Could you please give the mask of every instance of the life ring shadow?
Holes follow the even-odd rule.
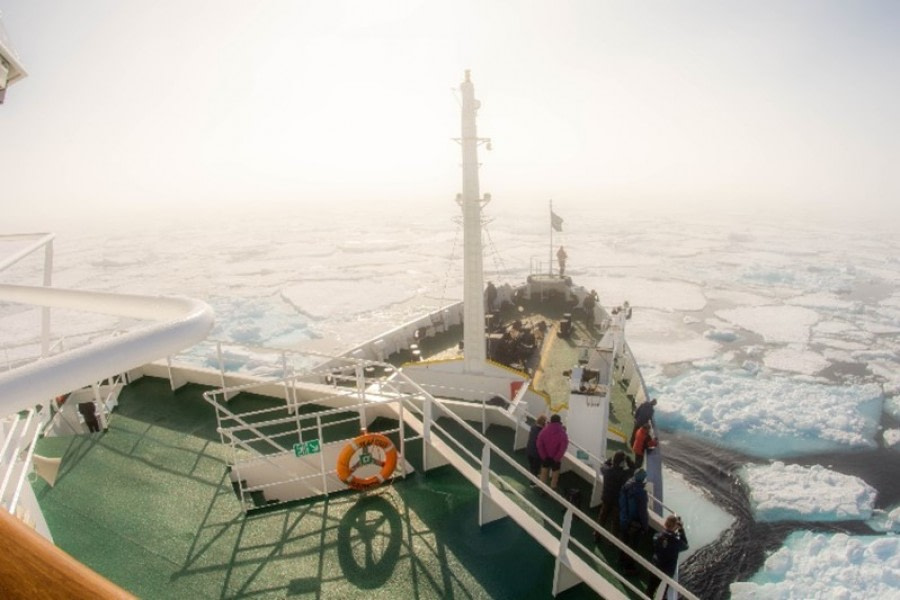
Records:
[[[342,518],[338,527],[337,549],[339,562],[346,578],[358,587],[365,589],[372,589],[382,586],[391,576],[399,558],[402,539],[402,522],[399,514],[392,504],[380,496],[364,496]],[[362,558],[362,565],[357,559]]]

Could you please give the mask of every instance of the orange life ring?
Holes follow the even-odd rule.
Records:
[[[393,474],[397,463],[398,455],[397,451],[390,439],[384,435],[363,433],[348,444],[341,451],[337,460],[337,474],[341,481],[354,490],[366,490],[381,484]],[[363,478],[355,476],[354,473],[361,465],[374,464],[382,468],[379,474]],[[383,455],[383,459],[371,454],[369,449],[373,446],[380,448]],[[355,462],[351,461],[359,454],[359,458]]]

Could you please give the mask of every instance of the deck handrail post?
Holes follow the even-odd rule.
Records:
[[[571,528],[573,517],[573,513],[571,508],[567,507],[561,530],[560,545],[558,556],[560,560],[566,558],[568,545],[571,535]]]
[[[219,367],[219,371],[221,383],[221,388],[226,389],[225,374],[224,359],[222,349],[222,342],[217,340],[216,345],[217,359]],[[223,394],[223,400],[226,400],[226,395]]]
[[[45,306],[42,310],[41,347],[41,356],[45,358],[49,355],[50,341],[51,309]],[[43,287],[51,287],[52,283],[53,257],[53,239],[51,236],[44,245],[44,262]]]
[[[328,496],[328,492],[326,470],[324,455],[324,452],[319,452],[319,456],[322,480],[322,488],[325,495]],[[317,435],[321,445],[321,443],[324,438],[322,428],[321,415],[317,415],[316,418]]]
[[[487,416],[486,401],[483,396],[481,403],[482,412],[481,421],[481,431],[482,435],[486,434],[487,425],[486,420],[487,422]]]
[[[481,463],[482,461],[481,471],[481,489],[483,494],[490,495],[489,484],[490,486],[490,469],[491,449],[489,444],[483,444]]]
[[[424,398],[423,411],[424,415],[423,432],[423,439],[430,445],[431,441],[432,411],[433,413],[432,399],[431,394],[426,394]]]

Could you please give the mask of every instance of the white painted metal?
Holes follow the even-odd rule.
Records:
[[[568,549],[571,536],[571,528],[573,516],[571,509],[567,509],[566,513],[564,517],[560,539],[560,547],[555,561],[554,578],[552,589],[552,594],[555,596],[583,581],[570,567]]]
[[[491,450],[486,443],[483,447],[481,461],[481,487],[479,497],[479,526],[483,526],[488,523],[498,520],[507,516],[506,512],[502,509],[498,503],[494,501],[491,495],[493,487],[490,482],[491,467],[490,469]]]
[[[21,469],[14,493],[8,507],[9,512],[15,514],[23,487],[31,470],[30,466],[32,462],[37,441],[41,434],[43,429],[43,424],[38,424],[27,447],[26,455],[21,462]]]
[[[46,307],[73,309],[148,320],[152,323],[114,338],[107,339],[29,364],[0,374],[0,416],[27,409],[48,399],[180,351],[203,340],[213,325],[213,311],[206,303],[188,298],[158,297],[101,293],[26,286],[0,285],[0,300]]]
[[[513,486],[486,480],[482,464],[488,451],[490,462],[501,460],[518,472],[517,478],[524,478],[540,487],[576,520],[597,530],[612,544],[624,551],[630,550],[613,535],[597,527],[594,517],[576,508],[536,479],[515,460],[485,438],[455,410],[462,406],[474,408],[473,416],[481,413],[480,406],[467,402],[455,402],[436,399],[401,370],[389,378],[367,388],[365,398],[369,413],[381,409],[388,412],[381,415],[399,420],[410,434],[401,435],[401,440],[414,439],[418,434],[425,442],[426,469],[437,466],[433,461],[440,458],[442,464],[450,464],[481,492],[486,489],[485,497],[492,503],[491,510],[510,517],[552,555],[556,558],[561,552],[565,555],[559,562],[559,585],[564,586],[572,577],[582,581],[605,598],[647,598],[625,579],[619,579],[620,585],[627,589],[624,593],[606,578],[617,577],[613,568],[601,562],[588,560],[591,550],[570,537],[565,545],[561,540],[564,528],[555,524],[555,518],[544,513]],[[316,414],[317,418],[339,407],[343,411],[357,404],[356,390],[351,387],[344,393],[338,393],[333,386],[307,382],[295,375],[299,400],[313,402],[334,408]],[[206,393],[220,398],[224,391],[251,391],[279,399],[283,393],[283,382],[259,377],[241,375],[233,378],[248,382],[233,388]],[[480,457],[453,442],[451,433],[438,425],[437,418],[449,418],[484,445]],[[205,370],[184,368],[185,377],[194,382],[214,383]],[[635,561],[641,566],[677,586],[677,582],[660,573],[643,557],[635,554]],[[246,477],[246,464],[236,463],[233,470],[236,479]],[[662,526],[661,516],[651,513],[651,526],[658,531]],[[502,414],[515,426],[511,416],[498,407],[489,414]],[[696,596],[678,585],[683,597],[696,600]],[[333,359],[345,365],[357,361],[344,357]],[[317,467],[320,473],[329,463],[327,455]],[[573,456],[568,455],[566,461],[576,462]],[[286,421],[294,420],[294,416],[285,416]],[[260,488],[275,488],[267,483]]]
[[[463,214],[464,242],[464,350],[465,372],[477,374],[484,372],[486,356],[484,329],[485,325],[481,210],[483,201],[480,197],[477,148],[481,140],[477,138],[476,115],[481,103],[474,97],[474,87],[466,70],[465,80],[460,86],[462,101],[461,140],[463,164],[463,191],[460,198]]]
[[[18,459],[20,450],[23,449],[22,440],[26,441],[29,431],[29,427],[36,412],[32,409],[28,413],[23,426],[16,437],[11,447],[9,443],[12,439],[12,435],[8,438],[4,444],[4,453],[0,457],[2,461],[4,473],[2,481],[0,484],[0,503],[5,496],[6,490],[16,466],[21,464]],[[7,454],[8,447],[13,449]]]
[[[17,241],[31,241],[32,243],[0,261],[0,271],[4,270],[23,259],[34,252],[51,243],[56,234],[48,233],[33,233],[31,234],[10,234],[0,235],[0,241],[14,242]]]
[[[3,81],[0,81],[0,90],[4,89],[27,76],[27,72],[19,61],[17,54],[13,49],[3,32],[2,21],[0,19],[0,63],[4,63],[6,74]]]

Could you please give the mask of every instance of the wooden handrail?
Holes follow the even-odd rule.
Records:
[[[50,542],[4,509],[0,509],[0,539],[5,547],[0,562],[0,597],[7,599],[102,599],[134,599],[133,595],[114,584]]]

